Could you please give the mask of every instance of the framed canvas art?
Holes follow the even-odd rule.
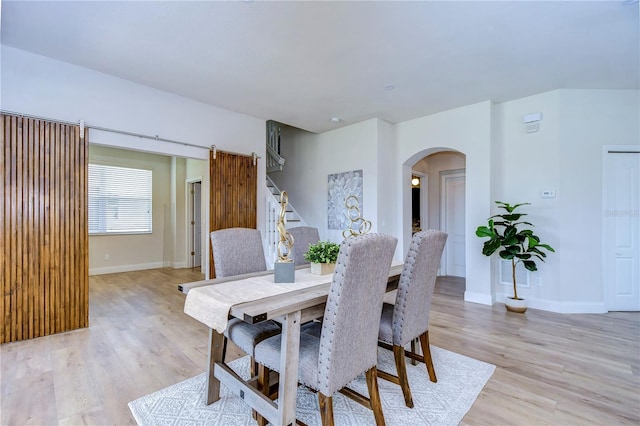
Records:
[[[328,229],[333,230],[343,230],[350,226],[351,221],[347,213],[347,208],[345,204],[346,197],[355,196],[359,201],[362,211],[363,201],[363,170],[351,171],[328,175]]]

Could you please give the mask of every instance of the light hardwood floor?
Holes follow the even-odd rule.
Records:
[[[201,279],[200,275],[188,270],[159,269],[90,277],[90,328],[26,341],[0,345],[0,425],[109,424],[135,424],[127,406],[129,401],[203,372],[206,361],[207,328],[183,313],[184,295],[177,291],[177,284]],[[564,315],[530,309],[525,315],[506,313],[502,304],[487,306],[462,302],[464,284],[460,279],[442,278],[438,282],[432,310],[430,336],[433,345],[494,364],[497,369],[464,419],[464,425],[607,425],[640,423],[640,313]]]

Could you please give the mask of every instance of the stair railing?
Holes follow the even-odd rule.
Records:
[[[266,193],[266,207],[264,248],[269,269],[272,269],[277,253],[277,246],[279,239],[277,228],[277,222],[280,212],[280,190],[272,181],[268,175],[266,181],[267,190]],[[286,218],[286,227],[306,226],[306,224],[289,202],[287,209]]]
[[[266,124],[267,134],[267,140],[266,151],[267,155],[266,162],[266,167],[267,173],[282,170],[286,160],[280,154],[280,128],[279,123],[269,119]]]

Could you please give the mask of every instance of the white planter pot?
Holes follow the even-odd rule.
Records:
[[[526,312],[527,308],[526,300],[524,299],[516,299],[509,297],[505,299],[505,306],[507,310],[508,311],[518,313],[522,313]]]
[[[322,275],[328,274],[332,274],[334,272],[335,268],[335,263],[311,263],[311,268],[310,272],[313,274]]]

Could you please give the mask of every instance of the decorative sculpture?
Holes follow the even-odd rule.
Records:
[[[343,237],[346,239],[355,236],[364,235],[370,231],[372,226],[371,222],[362,217],[359,208],[359,199],[355,196],[351,195],[345,199],[345,205],[347,209],[346,215],[351,222],[348,228],[343,231]],[[355,224],[358,228],[353,228]]]
[[[281,210],[277,222],[277,229],[279,236],[279,240],[277,246],[277,259],[274,265],[274,282],[279,283],[291,283],[295,282],[295,262],[290,257],[292,248],[294,244],[294,238],[286,229],[286,208],[288,204],[288,197],[286,192],[282,190],[280,197]]]
[[[293,259],[289,259],[294,242],[294,237],[286,229],[286,208],[288,204],[288,196],[285,190],[280,193],[280,202],[281,208],[278,220],[277,221],[277,228],[279,235],[279,241],[277,247],[278,262],[293,262]]]

